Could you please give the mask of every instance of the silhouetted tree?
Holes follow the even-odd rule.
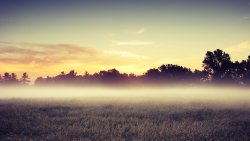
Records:
[[[10,84],[11,82],[11,75],[7,72],[5,72],[3,78],[3,84]]]
[[[5,71],[2,82],[4,84],[18,84],[19,82],[15,73],[8,74],[10,73],[6,72]]]
[[[221,50],[218,49],[212,52],[208,51],[202,63],[203,63],[204,70],[196,70],[192,72],[189,68],[173,64],[169,64],[163,65],[157,68],[152,68],[148,70],[142,75],[140,75],[121,73],[116,69],[103,70],[97,73],[91,74],[87,72],[81,75],[77,75],[77,73],[73,70],[66,74],[62,71],[60,74],[53,77],[48,76],[45,78],[40,77],[36,79],[35,84],[55,84],[59,83],[76,84],[91,84],[95,83],[108,84],[123,84],[123,82],[128,82],[131,84],[135,84],[130,82],[150,82],[155,83],[190,82],[220,82],[222,83],[227,82],[231,82],[241,84],[250,84],[250,55],[247,59],[240,62],[232,62],[229,55]],[[15,75],[11,75],[7,73],[3,76],[3,80],[7,81],[13,79],[11,78],[16,78]]]
[[[154,68],[150,69],[144,74],[144,78],[149,79],[147,80],[152,80],[156,82],[158,82],[181,81],[191,80],[192,76],[192,71],[189,69],[185,67],[180,66],[171,64],[166,64],[168,65],[163,65],[157,68],[158,69]]]
[[[243,83],[248,84],[250,84],[250,55],[249,55],[247,60],[243,60],[241,63],[242,71],[244,71],[244,73],[242,77],[242,79]]]
[[[46,84],[46,82],[47,80],[42,77],[38,77],[37,79],[36,77],[35,84],[37,85]]]
[[[66,81],[66,75],[63,70],[60,74],[54,77],[55,81],[58,82]]]
[[[20,81],[21,81],[22,84],[26,85],[30,83],[30,79],[27,73],[26,72],[24,73],[23,74]]]
[[[206,78],[209,80],[218,81],[225,80],[229,80],[231,77],[231,71],[230,71],[232,64],[229,54],[226,53],[219,49],[216,50],[212,52],[208,51],[206,54],[205,59],[204,57],[203,64],[204,70],[208,72],[209,76]]]
[[[144,75],[145,78],[149,80],[154,80],[155,81],[160,79],[161,78],[161,74],[159,70],[159,69],[152,68],[152,69],[147,70],[147,71]]]
[[[162,65],[159,69],[160,69],[161,73],[166,74],[166,77],[167,75],[170,79],[179,80],[186,80],[190,79],[192,75],[192,71],[189,69],[185,67],[179,66],[180,65],[167,64],[167,66],[166,64],[164,68]]]
[[[89,79],[91,75],[86,71],[83,76],[84,79]]]
[[[11,79],[11,75],[7,72],[5,72],[3,77],[5,82],[8,81],[12,80]]]
[[[135,80],[137,77],[135,74],[131,73],[128,75],[128,79],[131,80]]]
[[[101,81],[107,82],[111,83],[109,82],[120,82],[126,79],[128,76],[127,74],[121,74],[118,70],[114,69],[111,69],[107,71],[100,71],[98,75],[98,76]]]
[[[11,83],[13,84],[17,84],[19,82],[16,74],[15,73],[11,73]]]
[[[77,80],[77,74],[74,70],[70,70],[72,71],[69,71],[69,73],[65,74],[63,70],[59,75],[58,75],[54,77],[51,77],[45,79],[49,79],[50,83],[73,83],[74,81],[74,84]]]
[[[67,74],[66,75],[66,79],[69,80],[74,80],[76,78],[77,74],[78,73],[73,70],[72,70]]]
[[[207,82],[208,78],[209,75],[207,71],[203,70],[201,71],[196,69],[193,73],[193,79],[199,82],[199,81],[203,82]]]
[[[3,82],[3,79],[1,73],[0,75],[0,84],[4,83]]]

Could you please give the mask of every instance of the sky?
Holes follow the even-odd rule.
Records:
[[[0,74],[7,72],[14,72],[20,75],[24,72],[28,72],[32,78],[43,76],[59,74],[62,71],[76,70],[78,74],[82,74],[86,71],[92,73],[113,68],[116,68],[122,72],[128,73],[143,74],[147,69],[170,63],[175,64],[182,65],[192,69],[202,69],[202,64],[206,51],[212,51],[216,49],[221,49],[230,54],[233,61],[246,59],[250,52],[250,0],[125,0],[40,0],[0,0]]]

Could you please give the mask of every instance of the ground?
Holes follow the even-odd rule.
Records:
[[[199,141],[203,140],[250,141],[250,108],[231,108],[227,107],[221,108],[215,108],[197,103],[185,104],[184,105],[143,103],[137,104],[76,104],[72,101],[66,103],[64,102],[50,103],[21,101],[15,100],[0,101],[0,139],[3,141],[42,141],[46,140],[51,141],[57,140],[62,141],[78,141],[87,140],[100,141],[109,140],[118,141],[122,140],[126,141],[135,140],[179,140],[195,140]]]

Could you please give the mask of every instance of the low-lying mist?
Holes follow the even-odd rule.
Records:
[[[214,87],[200,87],[196,86],[182,87],[143,87],[137,88],[93,87],[89,88],[71,87],[10,87],[0,88],[0,139],[13,141],[20,140],[60,140],[69,141],[92,140],[114,140],[118,141],[147,140],[167,140],[171,141],[182,140],[232,140],[249,141],[250,113],[250,90],[246,88]]]
[[[187,87],[182,87],[162,87],[161,88],[155,87],[129,88],[115,88],[93,87],[89,88],[71,87],[66,88],[64,87],[0,87],[0,97],[1,101],[23,99],[36,102],[39,101],[51,102],[56,101],[64,101],[65,103],[69,102],[72,104],[97,104],[95,103],[101,104],[103,103],[108,104],[141,103],[164,104],[207,104],[215,106],[226,106],[250,108],[250,90],[245,88],[215,87],[197,87],[193,86]]]

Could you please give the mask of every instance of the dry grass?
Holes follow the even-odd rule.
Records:
[[[213,108],[197,104],[183,105],[169,105],[143,104],[134,104],[130,105],[122,104],[115,104],[111,105],[107,104],[102,104],[96,105],[86,104],[78,105],[61,103],[53,104],[47,103],[33,104],[28,102],[6,101],[2,101],[0,107],[0,139],[6,141],[15,141],[20,140],[24,141],[28,140],[33,141],[42,141],[46,140],[51,141],[57,140],[64,141],[73,141],[92,140],[96,141],[111,140],[118,141],[122,140],[126,141],[135,140],[190,140],[226,140],[224,141],[233,140],[247,141],[250,140],[250,109],[228,108]]]

